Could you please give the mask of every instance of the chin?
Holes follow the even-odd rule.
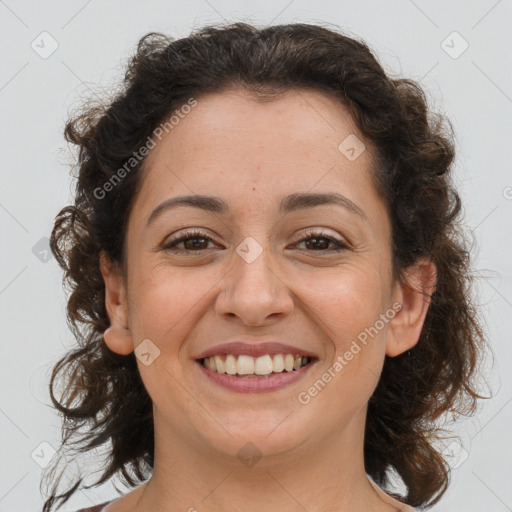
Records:
[[[293,424],[289,421],[295,413],[269,411],[267,415],[263,412],[259,411],[249,414],[236,413],[238,417],[237,421],[223,417],[216,417],[223,425],[227,425],[226,429],[229,434],[219,425],[215,421],[215,426],[203,433],[204,439],[213,449],[229,457],[235,457],[239,459],[245,457],[278,456],[299,449],[313,433],[308,434],[304,427],[304,423],[298,424]],[[295,414],[297,420],[299,415]]]

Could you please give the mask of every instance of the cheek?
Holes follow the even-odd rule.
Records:
[[[318,324],[323,331],[323,335],[328,337],[331,348],[328,354],[328,358],[322,370],[326,373],[325,378],[330,379],[329,390],[324,396],[327,405],[330,399],[339,404],[342,411],[350,403],[356,409],[364,405],[377,385],[385,355],[385,336],[389,320],[385,315],[388,308],[385,278],[380,275],[378,268],[365,265],[353,264],[338,270],[326,279],[309,282],[310,304],[315,304],[318,317]]]
[[[158,353],[151,364],[147,366],[138,361],[139,372],[146,388],[154,403],[161,409],[172,409],[177,413],[175,418],[186,417],[184,408],[181,417],[177,410],[184,404],[175,398],[183,393],[184,372],[183,361],[180,355],[184,340],[191,334],[204,310],[203,305],[208,291],[216,281],[208,279],[205,273],[199,279],[199,272],[195,277],[193,269],[173,269],[169,266],[157,265],[135,277],[132,284],[130,305],[132,322],[132,335],[136,345],[147,339],[156,345]]]
[[[146,272],[142,273],[133,283],[131,304],[132,308],[131,316],[135,319],[134,328],[138,337],[149,338],[155,341],[162,350],[170,346],[172,340],[180,341],[197,321],[197,315],[208,292],[216,281],[215,276],[205,273],[194,272],[194,269],[173,269],[168,266],[159,265]]]
[[[336,344],[338,350],[342,350],[354,338],[367,327],[373,325],[385,311],[387,307],[387,288],[383,278],[376,268],[360,263],[352,263],[338,268],[319,279],[317,276],[302,282],[302,290],[308,290],[307,295],[308,307],[314,308],[318,315],[328,334]]]

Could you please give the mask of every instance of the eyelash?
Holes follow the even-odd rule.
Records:
[[[327,235],[321,231],[317,231],[311,229],[304,231],[304,236],[298,243],[306,241],[315,238],[322,238],[334,243],[336,247],[333,249],[323,249],[315,251],[313,250],[308,252],[339,252],[349,249],[348,245],[337,239]],[[203,232],[195,230],[185,232],[180,238],[171,241],[163,247],[163,250],[177,252],[182,251],[189,252],[201,252],[209,249],[188,250],[186,249],[175,249],[176,245],[180,243],[198,238],[202,238],[209,241],[213,240]]]

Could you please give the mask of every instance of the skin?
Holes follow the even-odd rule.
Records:
[[[101,268],[106,287],[106,305],[111,322],[104,339],[111,351],[127,355],[146,338],[160,350],[159,356],[147,366],[137,359],[140,374],[153,402],[155,433],[155,466],[151,480],[107,506],[105,512],[140,511],[261,511],[279,511],[338,512],[358,510],[386,511],[407,509],[368,481],[363,464],[364,428],[368,401],[377,384],[386,354],[393,357],[413,347],[418,341],[429,304],[420,292],[432,294],[435,284],[435,266],[424,258],[408,269],[406,283],[391,279],[391,227],[387,209],[370,180],[371,144],[362,137],[344,106],[320,91],[291,90],[271,102],[259,103],[239,90],[198,97],[198,104],[148,154],[141,188],[129,216],[126,244],[127,254],[126,280],[119,266],[102,253]],[[194,360],[203,350],[239,336],[270,337],[317,353],[319,360],[304,379],[284,389],[263,394],[234,393],[209,382]],[[362,331],[373,324],[397,301],[402,308],[306,406],[297,401],[298,393],[308,389],[343,355]],[[363,210],[367,221],[338,205],[323,205],[282,215],[277,208],[282,197],[296,192],[334,192],[346,196]],[[153,209],[168,198],[194,194],[216,195],[229,203],[230,213],[226,216],[185,206],[162,214],[146,229],[146,222]],[[198,228],[212,240],[196,240],[203,252],[180,243],[176,252],[162,249],[173,234],[182,235],[184,228]],[[364,142],[367,150],[350,162],[337,147],[351,133]],[[303,235],[310,226],[346,243],[349,249],[333,252],[335,244],[323,245]],[[235,250],[250,235],[261,245],[262,254],[249,264]],[[249,468],[240,461],[236,453],[250,441],[263,457]]]

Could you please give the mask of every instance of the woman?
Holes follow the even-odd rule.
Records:
[[[71,288],[67,314],[80,345],[55,365],[50,385],[53,403],[66,419],[64,449],[85,425],[89,429],[74,441],[83,453],[111,441],[110,458],[98,485],[120,472],[133,492],[89,510],[108,512],[199,510],[403,511],[436,504],[448,486],[449,468],[438,445],[437,418],[473,411],[477,397],[472,381],[485,339],[470,293],[469,253],[459,220],[461,204],[450,178],[455,149],[443,119],[429,111],[422,89],[412,80],[389,78],[365,44],[322,26],[298,24],[258,28],[237,22],[228,26],[207,27],[179,41],[154,33],[143,37],[126,73],[124,89],[106,106],[89,105],[66,125],[66,139],[80,147],[75,203],[59,212],[52,235],[52,249]],[[65,503],[81,484],[81,479],[60,495],[56,478],[43,512]],[[392,472],[400,477],[406,490],[402,496],[389,487]],[[59,375],[67,391],[57,400],[52,389]]]

